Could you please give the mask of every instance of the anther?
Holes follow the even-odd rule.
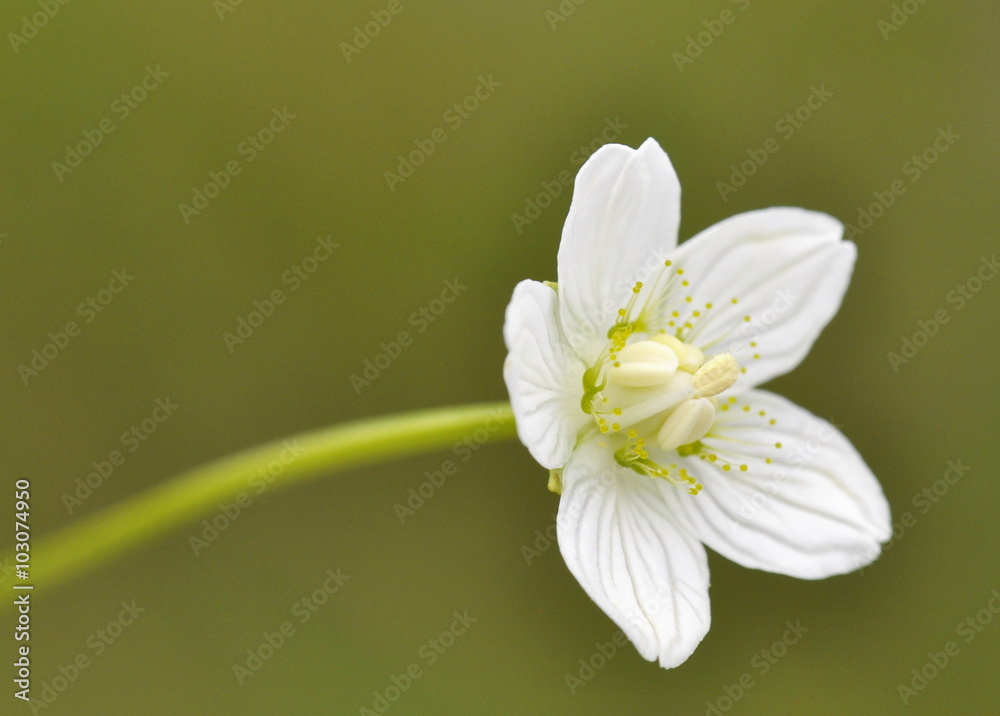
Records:
[[[628,387],[649,387],[661,385],[669,381],[677,371],[679,362],[676,354],[668,346],[656,341],[641,341],[624,346],[618,353],[618,359],[609,372],[609,379],[620,385]]]
[[[712,397],[721,393],[733,385],[739,374],[739,367],[735,358],[730,353],[723,353],[714,357],[706,363],[695,373],[693,384],[697,395],[704,398]]]
[[[711,402],[703,397],[683,402],[670,414],[658,433],[657,442],[663,450],[673,450],[682,445],[686,445],[697,441],[704,437],[711,428],[715,418],[715,409]]]

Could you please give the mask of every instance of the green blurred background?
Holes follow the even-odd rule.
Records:
[[[528,560],[523,550],[552,524],[558,498],[545,490],[546,475],[518,443],[486,444],[466,461],[452,451],[342,474],[257,498],[197,557],[187,538],[204,528],[196,521],[108,565],[36,595],[32,639],[35,694],[83,653],[90,663],[45,712],[73,714],[358,714],[413,663],[422,671],[388,714],[704,714],[712,704],[743,714],[995,714],[999,708],[1000,623],[980,626],[968,643],[955,629],[986,607],[1000,583],[997,556],[997,279],[959,309],[946,297],[997,250],[997,4],[990,1],[909,3],[693,2],[336,2],[50,3],[16,0],[1,13],[10,45],[0,50],[2,144],[0,258],[4,348],[3,513],[14,512],[10,483],[31,478],[36,539],[160,483],[187,468],[272,438],[349,419],[420,407],[504,399],[502,313],[518,279],[555,279],[555,255],[571,192],[565,190],[527,226],[511,219],[563,171],[577,172],[581,148],[617,122],[620,141],[635,147],[651,135],[670,153],[684,187],[682,238],[739,211],[784,204],[824,210],[850,223],[898,178],[907,189],[857,240],[861,257],[845,305],[802,366],[770,387],[842,426],[882,481],[900,528],[891,549],[863,573],[810,583],[745,569],[711,554],[713,628],[688,663],[666,672],[625,647],[574,694],[565,681],[616,629],[567,572],[555,546]],[[168,396],[179,406],[71,515],[63,498]],[[401,524],[394,507],[448,458],[461,464],[435,495]],[[404,329],[415,339],[359,396],[349,379]],[[26,385],[17,369],[72,319],[83,331]],[[276,288],[288,299],[245,341],[229,350],[222,337]],[[724,202],[716,184],[772,136],[781,148]],[[951,639],[961,651],[904,706],[897,688]],[[448,137],[411,177],[390,187],[384,174],[438,127]],[[232,669],[286,620],[296,632],[241,685]],[[241,172],[189,222],[178,207],[234,159]],[[910,361],[893,367],[887,357],[941,308],[951,318]],[[351,578],[302,625],[291,610],[339,568]],[[340,245],[296,291],[282,277],[327,236]],[[76,309],[123,269],[136,278],[88,323]],[[468,288],[418,335],[409,317],[438,297],[447,279]],[[764,674],[754,659],[797,620],[810,631]],[[107,117],[115,129],[71,172],[52,167]],[[456,609],[477,619],[432,665],[420,650],[450,626]],[[903,166],[949,128],[960,137],[915,181]],[[285,108],[295,117],[249,163],[239,147]],[[823,85],[833,95],[789,137],[775,125]],[[97,654],[98,633],[133,599],[145,611]],[[925,509],[913,497],[942,479],[951,459],[970,469]],[[448,110],[475,90],[482,77],[500,83],[460,125]],[[360,51],[343,50],[374,13],[391,21]],[[146,79],[148,68],[163,72],[127,113],[116,100]],[[6,666],[1,712],[21,714]],[[690,64],[676,58],[702,32],[703,50]],[[754,680],[733,705],[726,698],[745,673]],[[3,662],[11,665],[16,642],[5,630]]]

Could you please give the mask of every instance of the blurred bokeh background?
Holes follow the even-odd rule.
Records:
[[[517,443],[485,444],[466,459],[452,450],[263,493],[196,555],[190,537],[205,530],[199,521],[35,597],[32,642],[34,693],[64,676],[48,714],[358,714],[416,663],[420,672],[388,714],[884,714],[996,714],[1000,623],[987,607],[998,589],[997,305],[1000,280],[984,281],[960,306],[954,296],[997,251],[997,4],[986,0],[961,3],[641,2],[275,2],[67,3],[16,0],[0,14],[9,45],[0,51],[2,150],[0,236],[4,515],[13,513],[13,481],[31,478],[35,539],[159,484],[182,470],[265,440],[340,421],[419,407],[503,399],[501,321],[512,288],[521,278],[555,279],[555,254],[571,191],[552,184],[608,138],[635,146],[651,135],[669,152],[684,186],[682,239],[736,212],[782,204],[824,210],[856,226],[860,260],[845,305],[801,367],[768,386],[842,426],[882,481],[899,527],[891,548],[865,572],[813,583],[745,569],[711,554],[713,628],[688,663],[663,671],[626,645],[581,687],[566,683],[615,631],[542,538],[558,505],[543,472]],[[401,522],[396,507],[448,458],[460,466],[421,508]],[[259,669],[241,677],[233,669],[287,620],[296,630]],[[905,703],[899,689],[951,640],[961,651]],[[415,338],[368,386],[351,381],[403,330]],[[278,288],[286,299],[240,343],[223,338]],[[13,615],[5,613],[3,713],[31,711],[12,696]],[[718,186],[770,138],[779,148],[733,193]],[[81,328],[35,375],[19,369],[71,320]],[[73,503],[79,481],[117,449],[125,459],[87,498]],[[942,309],[950,319],[903,364],[889,358]],[[763,674],[761,653],[783,637],[788,620],[810,630]],[[302,603],[338,570],[351,577],[302,623]],[[468,287],[431,322],[412,318],[439,297],[448,280]],[[441,653],[428,657],[458,610],[477,619]],[[440,143],[410,175],[399,161],[435,135]],[[290,278],[323,240],[337,244],[298,279]],[[123,601],[145,610],[125,628],[116,627]],[[942,482],[951,461],[969,467],[958,481]],[[70,679],[80,654],[89,664]]]

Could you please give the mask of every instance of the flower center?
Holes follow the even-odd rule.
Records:
[[[687,486],[690,494],[697,494],[701,487],[697,480],[675,464],[662,465],[649,456],[649,447],[654,445],[662,451],[688,455],[700,452],[700,442],[710,431],[715,423],[718,402],[715,397],[732,386],[740,373],[739,364],[730,353],[722,353],[707,360],[701,349],[686,340],[695,331],[691,320],[678,321],[679,314],[675,310],[668,319],[663,308],[647,306],[635,317],[637,299],[644,285],[640,282],[635,285],[628,305],[618,311],[618,321],[608,332],[609,343],[583,376],[582,409],[593,417],[599,431],[605,434],[619,464],[646,476],[664,478],[674,484]],[[700,314],[695,310],[691,316],[696,319]],[[679,268],[674,275],[684,274]]]

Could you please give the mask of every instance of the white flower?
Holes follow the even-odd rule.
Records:
[[[849,441],[834,426],[775,394],[754,387],[794,368],[838,309],[854,266],[855,245],[842,239],[842,224],[826,215],[795,208],[774,208],[732,216],[677,247],[680,185],[668,157],[651,138],[637,150],[613,143],[598,150],[579,171],[558,254],[558,284],[521,281],[507,310],[504,332],[508,351],[504,372],[521,440],[540,464],[551,470],[550,487],[561,494],[557,525],[559,547],[569,568],[593,600],[620,626],[642,655],[668,669],[683,662],[707,633],[710,621],[706,546],[745,566],[812,580],[845,573],[871,563],[890,534],[889,508],[878,482]]]

